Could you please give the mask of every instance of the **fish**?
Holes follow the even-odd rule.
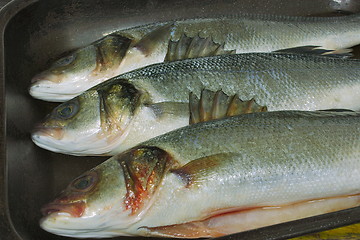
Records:
[[[139,236],[185,238],[201,238],[216,237],[358,206],[360,205],[360,113],[348,111],[343,112],[323,111],[274,111],[245,114],[193,124],[167,133],[149,140],[111,158],[75,179],[52,201],[44,205],[41,210],[43,217],[40,221],[41,228],[53,234],[81,238],[90,237]]]
[[[32,139],[35,144],[42,148],[55,152],[79,156],[90,155],[113,155],[126,150],[141,142],[174,129],[189,125],[189,119],[197,110],[189,109],[189,94],[199,97],[204,90],[215,92],[222,90],[224,94],[230,97],[236,95],[242,101],[256,100],[257,105],[267,107],[267,111],[286,110],[303,110],[340,109],[360,110],[360,60],[326,57],[308,54],[270,53],[249,53],[247,54],[225,55],[183,60],[152,65],[118,76],[100,84],[67,102],[60,104],[39,123],[32,132]]]
[[[227,54],[257,52],[267,52],[304,46],[334,50],[333,52],[346,54],[350,51],[348,48],[360,43],[360,13],[342,17],[302,17],[255,15],[246,15],[239,15],[189,19],[155,23],[137,26],[132,28],[116,31],[89,45],[76,50],[54,62],[49,68],[34,76],[29,91],[32,97],[48,101],[61,102],[69,100],[101,82],[123,73],[156,63],[200,57]]]

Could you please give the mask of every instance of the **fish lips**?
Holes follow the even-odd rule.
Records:
[[[63,128],[59,127],[46,127],[41,124],[40,124],[36,126],[32,132],[32,137],[33,139],[37,137],[37,136],[41,136],[50,137],[57,140],[61,140],[64,136],[64,132]]]
[[[55,86],[58,86],[62,81],[62,77],[51,73],[47,71],[39,74],[35,76],[31,79],[31,84],[29,88],[29,91],[30,95],[36,98],[40,98],[42,94],[46,94],[45,93],[49,94],[53,93]]]
[[[57,84],[61,82],[62,82],[62,76],[54,74],[53,74],[49,71],[45,71],[43,72],[38,74],[34,76],[31,80],[32,85],[35,86],[36,86],[36,84],[46,83],[50,84],[51,83]]]
[[[31,136],[32,141],[38,146],[45,149],[56,152],[61,152],[63,148],[64,137],[65,135],[65,130],[60,127],[46,127],[39,125],[32,131]]]
[[[86,206],[85,202],[83,201],[76,201],[78,202],[66,203],[62,203],[52,202],[48,204],[47,204],[41,208],[41,212],[43,216],[44,217],[48,216],[52,214],[64,214],[64,213],[68,214],[72,217],[78,218],[82,216],[85,210]]]
[[[30,95],[35,98],[52,102],[63,102],[69,100],[74,97],[78,95],[87,89],[80,88],[76,83],[70,81],[66,82],[63,76],[52,74],[46,74],[45,72],[37,75],[32,78],[31,82],[32,82],[28,90]]]

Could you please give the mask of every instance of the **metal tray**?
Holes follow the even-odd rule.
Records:
[[[235,14],[243,12],[308,16],[306,15],[323,16],[332,14],[360,12],[360,1],[356,0],[213,0],[74,0],[12,0],[0,0],[0,7],[4,6],[0,11],[0,88],[1,92],[0,125],[0,239],[29,239],[33,240],[68,239],[50,234],[40,229],[38,222],[41,216],[39,209],[45,203],[51,199],[59,192],[75,177],[106,159],[91,157],[73,157],[49,152],[35,146],[30,139],[30,131],[36,122],[44,116],[55,105],[32,99],[28,93],[28,87],[32,76],[46,67],[49,62],[64,52],[86,45],[114,30],[150,22],[180,18],[200,16],[210,16],[216,14]],[[352,209],[338,214],[325,217],[326,222],[320,218],[306,221],[308,225],[304,225],[305,221],[285,224],[232,236],[230,239],[238,238],[247,239],[283,239],[301,234],[331,227],[329,223],[346,224],[358,221],[359,209]],[[318,223],[322,223],[323,228],[314,228]]]

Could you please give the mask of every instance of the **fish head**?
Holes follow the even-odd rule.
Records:
[[[51,151],[74,155],[106,155],[123,141],[129,131],[133,119],[136,115],[140,106],[141,94],[133,85],[121,80],[110,82],[89,90],[67,102],[63,103],[58,106],[49,114],[45,118],[42,122],[37,125],[32,133],[32,139],[36,145]]]
[[[125,236],[136,234],[137,229],[136,225],[144,216],[154,201],[157,188],[160,186],[164,175],[170,168],[173,163],[172,158],[164,150],[154,147],[141,146],[129,150],[113,157],[91,170],[85,173],[71,182],[64,191],[51,202],[43,206],[41,210],[43,217],[40,221],[40,226],[45,230],[52,233],[60,235],[80,238],[87,237],[109,237],[122,235]]]
[[[83,174],[74,180],[51,202],[43,206],[41,210],[43,217],[40,221],[40,226],[45,230],[52,233],[65,236],[82,237],[96,236],[99,229],[106,228],[111,228],[111,225],[116,223],[125,228],[130,224],[126,216],[130,213],[125,208],[122,203],[126,192],[126,188],[121,166],[111,163],[105,163]]]
[[[124,37],[110,35],[86,47],[75,50],[68,55],[57,60],[46,70],[38,74],[32,78],[32,83],[29,90],[30,94],[35,98],[50,101],[66,101],[80,94],[86,90],[105,80],[117,75],[116,71],[125,55],[130,43],[130,40]]]

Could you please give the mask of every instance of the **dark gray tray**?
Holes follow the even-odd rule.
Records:
[[[41,216],[39,209],[45,203],[51,199],[67,185],[76,176],[98,164],[106,158],[83,157],[74,157],[52,153],[37,147],[31,142],[29,133],[35,123],[47,113],[55,105],[32,99],[28,93],[28,87],[32,76],[46,67],[49,62],[64,52],[88,44],[113,30],[150,22],[179,18],[220,14],[234,14],[242,12],[296,15],[310,15],[325,16],[331,14],[360,12],[360,1],[356,0],[339,1],[335,0],[188,0],[51,0],[44,1],[28,0],[15,0],[13,1],[0,1],[1,6],[7,5],[0,10],[0,88],[1,92],[0,125],[0,239],[28,239],[35,240],[68,239],[50,234],[40,229],[38,223]],[[230,238],[253,239],[282,239],[339,225],[343,225],[359,221],[359,209],[352,209],[343,212],[271,227],[239,234]]]

